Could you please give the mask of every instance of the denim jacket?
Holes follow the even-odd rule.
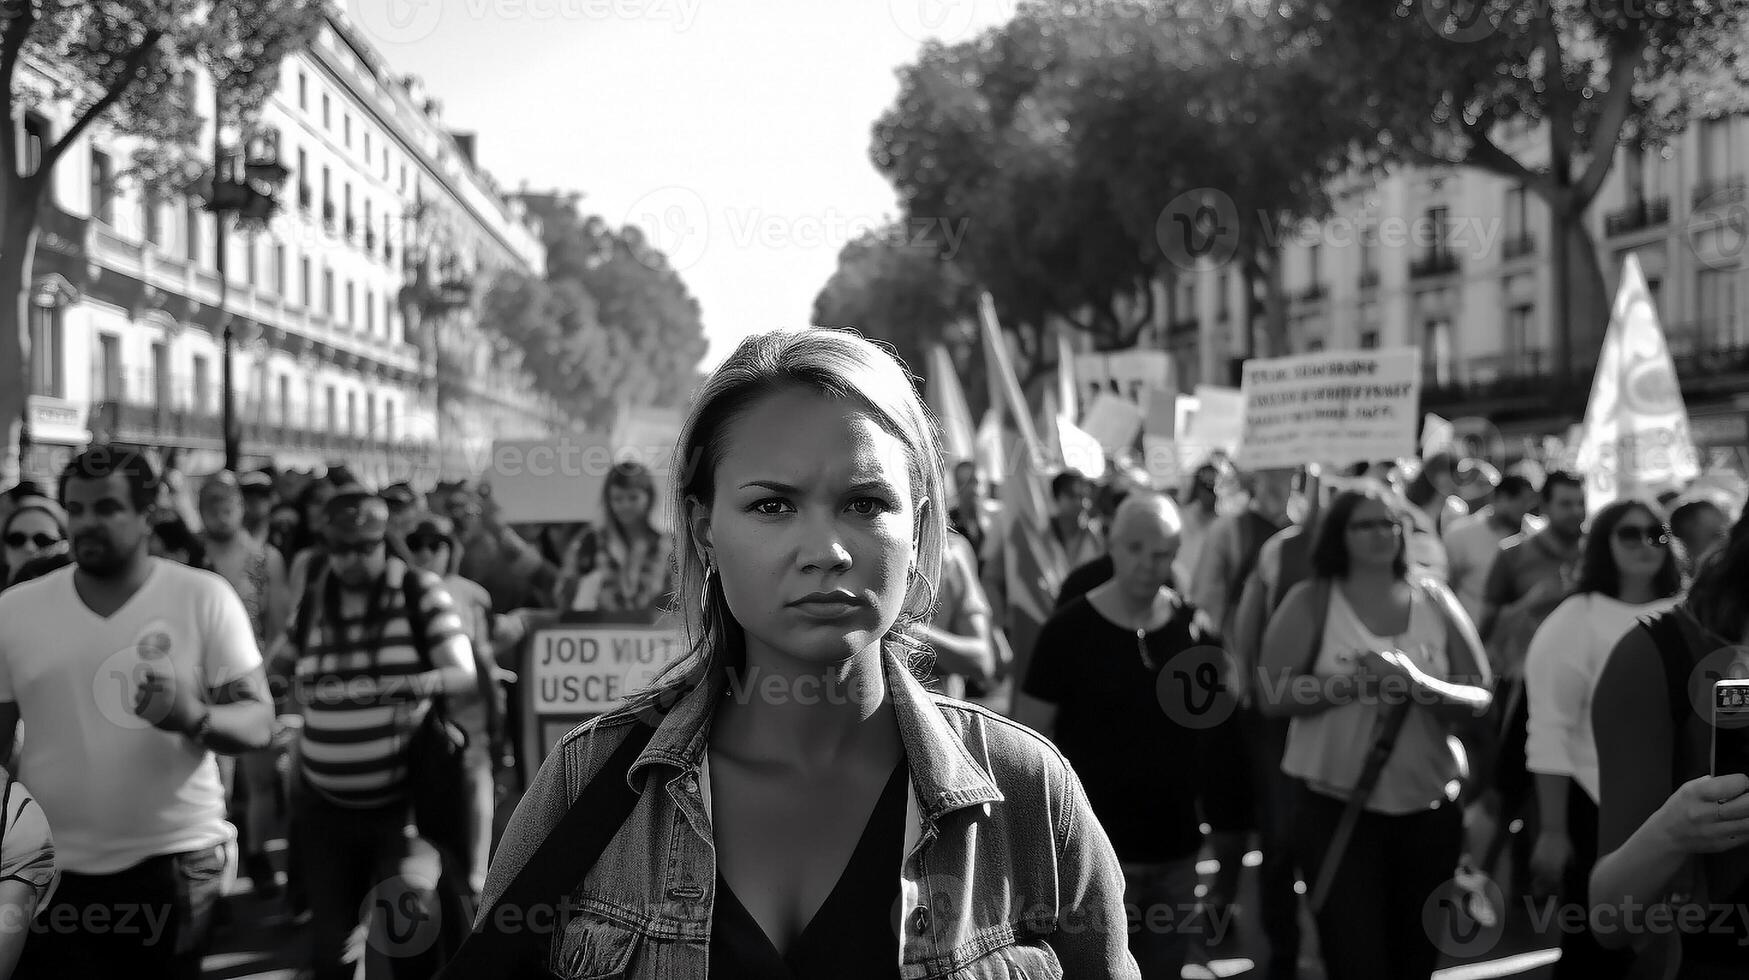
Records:
[[[910,776],[898,915],[900,960],[894,975],[905,980],[1140,979],[1127,947],[1124,879],[1108,838],[1093,814],[1078,779],[1052,743],[989,710],[927,692],[892,654],[882,658]],[[705,980],[716,874],[705,768],[707,738],[715,707],[730,691],[721,671],[677,699],[629,770],[628,783],[640,796],[629,819],[569,898],[556,933],[549,915],[548,969],[564,980]],[[546,760],[510,821],[487,881],[482,910],[490,908],[625,735],[645,697],[571,731]],[[527,928],[543,926],[531,911]]]

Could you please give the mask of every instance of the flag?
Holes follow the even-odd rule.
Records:
[[[1003,444],[1002,415],[999,405],[988,408],[978,427],[975,438],[975,456],[980,478],[986,486],[1001,481],[1006,471],[1006,455]]]
[[[943,445],[951,463],[975,459],[977,454],[976,442],[969,408],[955,372],[951,357],[945,346],[936,343],[928,351],[928,401],[942,431]]]
[[[1057,385],[1058,411],[1072,423],[1080,422],[1080,407],[1078,403],[1077,390],[1078,383],[1075,367],[1075,356],[1068,336],[1065,330],[1059,328],[1056,333],[1058,352]]]
[[[1587,407],[1575,465],[1586,481],[1587,508],[1593,513],[1617,499],[1652,496],[1667,489],[1679,489],[1699,475],[1699,464],[1674,365],[1636,256],[1627,257]]]
[[[991,297],[986,292],[981,299],[980,312],[990,373],[996,376],[1021,435],[1010,455],[1011,469],[1002,481],[1003,524],[1000,532],[1002,604],[997,613],[1015,654],[1014,675],[1024,681],[1038,633],[1048,618],[1067,571],[1067,555],[1051,533],[1043,451],[1017,378],[1008,358]]]
[[[1065,465],[1077,470],[1090,480],[1098,480],[1104,477],[1107,470],[1105,449],[1096,438],[1070,421],[1066,415],[1059,414],[1055,421],[1061,456]]]
[[[1456,449],[1456,430],[1454,424],[1437,413],[1425,413],[1421,441],[1421,454],[1424,459],[1443,451]]]

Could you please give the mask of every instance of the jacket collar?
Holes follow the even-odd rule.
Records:
[[[922,815],[933,821],[954,810],[1004,800],[987,771],[976,761],[927,691],[892,653],[883,651],[881,660],[913,786]],[[718,669],[680,697],[662,719],[649,742],[629,769],[628,780],[633,789],[641,789],[642,770],[647,766],[662,765],[696,774],[705,756],[707,737],[716,707],[729,692],[726,672]]]

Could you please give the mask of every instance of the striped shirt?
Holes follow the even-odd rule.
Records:
[[[361,696],[354,683],[362,678],[391,678],[422,674],[438,667],[472,662],[460,619],[442,580],[427,572],[410,572],[399,559],[390,559],[383,576],[378,609],[371,610],[369,592],[341,589],[338,624],[328,623],[322,585],[308,591],[305,599],[319,604],[309,612],[308,645],[299,651],[296,669],[298,695],[305,717],[301,747],[303,773],[311,787],[334,804],[351,808],[379,808],[405,800],[409,740],[431,704],[429,698],[411,695]],[[420,616],[407,615],[405,579],[407,574],[419,575]],[[429,661],[422,660],[412,632],[414,619],[423,620]],[[304,638],[293,635],[290,640],[295,647]],[[296,631],[300,616],[294,616],[292,630]]]

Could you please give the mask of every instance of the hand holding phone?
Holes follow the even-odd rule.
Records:
[[[1749,679],[1720,679],[1713,684],[1711,750],[1711,774],[1716,777],[1732,773],[1749,774]]]

